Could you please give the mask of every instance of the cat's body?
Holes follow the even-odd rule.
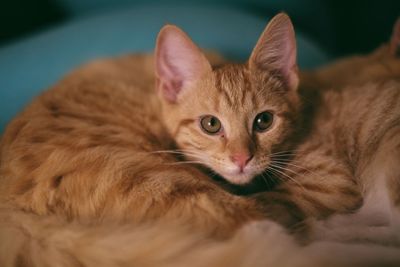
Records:
[[[305,105],[305,114],[312,125],[305,124],[305,137],[295,150],[281,153],[275,159],[275,172],[281,175],[285,182],[272,192],[260,195],[260,199],[266,199],[266,204],[269,210],[277,210],[280,215],[274,218],[287,225],[294,225],[308,218],[324,218],[335,213],[351,213],[358,210],[366,198],[375,193],[375,187],[383,190],[380,194],[389,195],[391,209],[397,210],[399,205],[400,173],[398,166],[400,134],[400,61],[398,57],[400,29],[400,19],[395,24],[391,40],[368,55],[347,57],[313,71],[302,72],[300,89]],[[386,221],[390,219],[391,214],[386,214]]]
[[[294,45],[294,33],[289,19],[284,15],[276,19],[266,30],[255,49],[249,64],[227,64],[214,70],[201,52],[180,29],[168,25],[159,33],[154,67],[150,56],[136,56],[93,63],[76,71],[39,97],[16,118],[6,129],[1,144],[0,190],[4,200],[18,205],[21,209],[42,215],[57,214],[69,219],[100,221],[144,222],[159,219],[185,221],[199,229],[221,236],[230,234],[244,223],[264,218],[265,214],[254,198],[239,197],[224,191],[214,183],[212,179],[197,168],[182,161],[181,155],[194,159],[196,163],[203,163],[227,174],[233,182],[242,183],[250,181],[255,174],[263,172],[269,161],[269,154],[290,147],[296,113],[300,109],[299,98],[296,91],[298,83],[295,56],[266,66],[263,44],[274,34],[275,28],[285,28]],[[212,112],[218,112],[227,123],[214,135],[199,127],[200,121]],[[258,113],[264,114],[266,110],[274,110],[274,121],[272,125],[265,122],[269,131],[253,131],[253,122]],[[282,80],[264,69],[265,67],[285,71]],[[248,164],[242,161],[245,156],[252,159]],[[283,66],[286,61],[290,62],[290,68]],[[176,145],[181,149],[172,151]]]
[[[273,206],[281,202],[292,212],[298,210],[294,223],[310,217],[324,218],[334,213],[343,213],[355,211],[362,205],[364,197],[379,183],[385,182],[393,205],[399,205],[399,197],[400,181],[397,159],[399,158],[400,84],[398,80],[389,80],[382,82],[372,82],[357,86],[348,87],[341,91],[331,90],[324,93],[321,103],[322,108],[316,110],[317,114],[313,130],[304,143],[299,146],[285,168],[277,167],[278,171],[283,172],[287,180],[275,190],[262,196],[269,203],[271,198],[275,199]],[[374,177],[380,172],[384,173],[391,172],[391,177]]]
[[[190,79],[194,76],[179,72],[168,60],[171,47],[157,55],[163,64],[154,67],[150,56],[136,56],[95,62],[74,72],[49,91],[44,93],[8,126],[1,143],[1,189],[2,201],[25,211],[8,216],[9,209],[4,208],[1,217],[2,238],[15,234],[16,241],[10,254],[3,243],[2,253],[6,266],[19,265],[47,266],[51,264],[45,255],[35,255],[35,250],[50,246],[56,249],[48,253],[67,265],[65,257],[70,257],[73,265],[96,266],[95,255],[98,244],[104,244],[111,251],[117,251],[115,242],[128,242],[137,232],[122,230],[125,241],[119,232],[104,241],[99,236],[117,224],[128,223],[130,227],[147,223],[169,224],[184,223],[191,229],[177,230],[181,246],[190,251],[187,260],[205,257],[192,242],[202,242],[204,233],[224,237],[232,235],[239,227],[251,221],[270,218],[291,227],[310,218],[322,219],[333,214],[351,212],[362,206],[363,200],[378,188],[388,191],[390,209],[398,204],[399,172],[398,168],[399,148],[400,86],[396,69],[376,78],[368,77],[347,88],[343,84],[352,84],[350,75],[336,88],[330,88],[337,71],[346,68],[333,66],[329,75],[315,74],[314,78],[321,90],[310,89],[313,96],[312,122],[299,132],[305,136],[294,136],[301,107],[296,89],[298,81],[292,46],[284,48],[281,63],[275,53],[272,62],[264,45],[265,41],[294,41],[285,16],[275,20],[278,35],[268,28],[259,41],[248,64],[217,67],[211,76],[206,76],[198,66],[211,71],[198,53],[189,54],[197,64],[191,65],[179,56],[177,61],[202,79],[194,85],[205,90],[197,94],[194,100],[210,98],[214,85],[221,98],[206,101],[211,108],[191,100],[183,110],[176,105],[194,88],[178,94],[186,82],[175,78]],[[273,173],[285,180],[276,190],[249,197],[239,197],[226,192],[195,166],[183,164],[181,151],[170,151],[177,145],[196,160],[200,151],[186,150],[200,139],[206,152],[231,153],[231,164],[221,157],[221,166],[214,166],[220,174],[237,165],[233,172],[226,172],[229,181],[241,183],[259,170],[255,166],[274,168]],[[235,237],[225,243],[208,244],[224,255],[251,254],[243,262],[233,261],[236,266],[263,266],[281,261],[282,250],[272,255],[270,262],[256,247],[271,251],[270,244],[277,241],[257,225],[251,237],[258,236],[255,246],[242,247],[249,242],[246,228]],[[265,110],[273,111],[275,120],[259,133],[249,135],[225,123],[224,119],[232,115],[231,105],[252,116],[250,122]],[[202,115],[198,124],[185,116],[199,109],[218,111],[227,130],[216,137],[223,145],[205,140],[196,127],[202,126]],[[303,251],[279,227],[267,222],[273,232],[277,232],[285,254]],[[131,264],[146,264],[144,258],[130,258],[129,249],[135,250],[134,256],[149,255],[150,246],[140,250],[135,242],[119,256]],[[59,219],[34,217],[26,212],[47,216],[57,215],[64,219],[88,223],[93,226],[77,226],[74,237],[74,226],[60,224]],[[308,250],[289,265],[309,265],[310,261],[321,262]],[[58,246],[57,232],[64,229],[70,238],[66,247]],[[223,266],[227,263],[211,251],[209,266]],[[88,243],[95,249],[81,254],[77,244]],[[152,238],[160,233],[156,228],[144,231],[143,238]],[[43,224],[48,224],[49,243],[43,241]],[[123,260],[111,257],[109,266],[122,266]],[[316,240],[323,239],[325,232],[311,232]],[[27,242],[31,248],[26,255],[19,252]],[[249,118],[237,115],[235,127]],[[27,224],[17,225],[25,216],[34,219]],[[164,42],[186,43],[178,36]],[[398,59],[387,58],[385,62],[398,66]],[[173,246],[166,257],[182,251]],[[397,262],[395,250],[384,250]],[[192,51],[193,47],[189,41],[183,48]],[[278,71],[276,76],[270,76],[271,67]],[[200,236],[187,234],[195,228]],[[169,266],[186,265],[184,260]],[[214,169],[211,156],[206,163]],[[156,82],[159,89],[155,92],[152,85]],[[159,38],[159,46],[163,46],[164,38]],[[354,108],[364,112],[354,115]],[[230,142],[234,137],[243,142]],[[309,93],[305,87],[306,103]],[[366,70],[374,64],[365,64]],[[269,100],[257,99],[261,95]],[[107,224],[105,229],[97,224]],[[375,263],[383,260],[375,257]],[[167,231],[175,232],[165,225]],[[149,262],[150,266],[160,262]],[[325,229],[317,225],[315,229]]]
[[[19,205],[22,209],[43,215],[55,213],[69,219],[95,220],[100,221],[104,220],[140,222],[162,218],[168,220],[182,219],[202,228],[208,228],[220,234],[231,231],[247,221],[261,218],[254,202],[231,195],[220,190],[207,176],[191,165],[179,165],[180,161],[175,154],[167,154],[161,152],[170,149],[174,142],[160,121],[160,102],[153,88],[154,82],[153,72],[141,67],[147,65],[152,69],[153,58],[149,55],[124,57],[119,59],[94,62],[71,74],[51,90],[44,93],[12,123],[5,133],[2,142],[2,168],[1,195]]]

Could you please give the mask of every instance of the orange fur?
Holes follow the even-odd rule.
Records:
[[[173,141],[158,118],[161,118],[158,97],[152,92],[153,76],[140,69],[140,63],[151,64],[151,59],[147,56],[131,56],[115,60],[94,62],[71,74],[54,88],[42,95],[15,120],[8,127],[2,140],[1,195],[7,200],[18,204],[21,208],[43,215],[54,213],[70,218],[98,220],[114,220],[140,222],[162,217],[166,219],[181,219],[222,234],[232,230],[249,220],[261,217],[252,201],[231,195],[223,191],[195,167],[174,165],[178,160],[175,156],[154,152],[168,148]]]
[[[383,45],[369,55],[345,58],[313,72],[302,73],[301,92],[305,101],[309,105],[307,121],[311,123],[307,129],[304,138],[295,150],[287,152],[287,158],[280,154],[270,168],[286,181],[272,192],[260,194],[260,199],[271,213],[273,218],[284,224],[298,227],[297,223],[311,217],[321,219],[336,213],[352,213],[360,208],[366,196],[375,189],[375,184],[381,182],[388,183],[388,191],[393,205],[398,206],[399,202],[398,191],[400,187],[398,164],[400,149],[399,145],[400,105],[400,61],[389,45]],[[396,23],[391,40],[398,39],[400,25]],[[371,175],[372,171],[376,173],[387,173],[381,178]]]
[[[301,74],[300,91],[297,90],[298,78],[293,28],[288,17],[281,13],[267,26],[247,64],[227,64],[214,68],[184,33],[172,26],[161,32],[156,53],[156,67],[150,55],[136,55],[93,62],[75,71],[39,97],[9,124],[0,143],[0,195],[4,206],[0,212],[0,239],[15,237],[10,248],[0,242],[0,262],[7,266],[48,266],[59,261],[61,266],[120,266],[126,263],[151,266],[185,266],[193,261],[199,266],[257,266],[294,265],[291,260],[286,261],[281,253],[295,253],[296,266],[319,265],[323,262],[337,266],[334,258],[315,257],[315,250],[311,245],[303,250],[282,229],[271,222],[266,222],[267,228],[249,234],[246,229],[236,230],[252,221],[269,218],[292,228],[309,218],[323,219],[333,214],[348,213],[358,209],[376,184],[368,166],[381,171],[386,175],[382,179],[389,184],[389,195],[394,206],[398,205],[398,171],[400,103],[399,60],[386,47],[362,59],[348,59],[314,72]],[[191,160],[209,167],[233,183],[247,183],[256,175],[284,179],[275,190],[248,197],[236,196],[224,190]],[[224,126],[224,132],[217,136],[206,135],[199,127],[198,119],[207,114],[217,116]],[[242,173],[226,171],[233,165],[232,154],[239,152],[253,153],[247,171]],[[254,133],[253,125],[256,115],[266,110],[272,112],[275,120],[268,131]],[[276,251],[270,261],[263,255],[275,237],[282,242],[283,251]],[[180,45],[193,62],[171,56],[175,45]],[[397,264],[396,251],[383,250]],[[169,247],[170,234],[177,235],[177,243]],[[142,240],[149,240],[148,246],[138,249]],[[282,44],[288,45],[283,51],[273,52]],[[242,262],[236,259],[239,252],[246,256]],[[221,241],[207,238],[211,236],[228,238]],[[126,244],[127,250],[119,251],[119,244]],[[152,261],[152,249],[157,250],[157,257]],[[28,243],[28,254],[20,253]],[[199,251],[207,246],[212,247],[204,253]],[[45,254],[34,252],[46,248]],[[301,106],[301,98],[305,99],[305,107]],[[69,241],[63,245],[62,237]],[[271,42],[272,48],[263,42]]]
[[[227,235],[246,222],[263,218],[263,214],[254,199],[235,196],[224,191],[196,167],[186,164],[176,157],[177,150],[172,150],[176,144],[182,149],[190,150],[188,157],[202,153],[203,158],[210,155],[203,163],[218,171],[224,169],[231,153],[253,146],[254,156],[247,171],[238,178],[247,181],[255,174],[262,172],[269,161],[269,154],[290,147],[296,114],[300,106],[296,88],[286,88],[285,79],[272,75],[270,71],[280,71],[286,63],[275,62],[276,67],[267,70],[253,64],[227,65],[211,70],[211,66],[199,50],[182,31],[167,25],[160,33],[158,50],[167,56],[156,53],[156,62],[161,68],[153,67],[151,57],[138,55],[94,62],[72,73],[50,90],[42,94],[7,127],[1,145],[1,177],[0,192],[5,201],[17,203],[20,208],[42,215],[57,214],[69,219],[141,222],[162,218],[166,220],[183,220],[200,229],[205,229],[222,236]],[[199,116],[216,112],[225,123],[225,133],[223,137],[210,136],[203,133],[196,122]],[[275,116],[273,126],[266,133],[255,134],[252,129],[254,117],[266,109],[271,110]],[[176,45],[181,45],[191,62],[174,55],[171,60],[179,59],[186,67],[181,70],[176,66],[171,70],[164,58],[174,52]],[[263,35],[269,35],[288,27],[287,15],[280,15],[270,23]],[[182,93],[167,100],[161,92],[164,87],[185,84]],[[257,49],[249,61],[259,64],[257,53],[264,53],[263,49]],[[190,81],[169,81],[181,77]],[[158,91],[154,90],[155,77],[159,86]],[[179,42],[170,48],[168,42]],[[169,101],[177,97],[177,104]],[[172,76],[168,76],[170,71],[177,72]],[[290,26],[289,34],[294,35],[293,30]],[[200,76],[192,80],[197,71]],[[156,78],[152,72],[156,68]],[[202,65],[206,70],[198,69]]]

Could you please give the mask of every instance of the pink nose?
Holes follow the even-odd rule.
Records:
[[[231,156],[231,160],[239,167],[242,172],[244,168],[251,159],[252,159],[253,155],[250,155],[246,153],[239,153]]]

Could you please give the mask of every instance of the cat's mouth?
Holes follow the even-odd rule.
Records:
[[[214,166],[210,164],[209,167],[210,168],[217,173],[227,181],[232,184],[237,185],[244,185],[248,184],[252,182],[256,176],[263,172],[264,168],[261,168],[261,166],[255,166],[258,164],[247,164],[244,168],[233,164],[225,164],[225,166],[220,166],[216,164]]]
[[[240,167],[234,164],[222,164],[216,163],[211,160],[206,160],[208,161],[204,161],[203,166],[204,167],[209,170],[221,177],[228,182],[235,185],[245,185],[251,183],[257,175],[259,175],[265,169],[260,169],[253,164],[249,164],[244,167]],[[188,155],[189,160],[192,158]]]

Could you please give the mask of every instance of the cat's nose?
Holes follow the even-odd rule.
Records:
[[[238,154],[234,154],[230,157],[233,163],[234,163],[239,167],[242,172],[244,168],[247,164],[253,157],[253,155],[246,153],[236,153]]]

